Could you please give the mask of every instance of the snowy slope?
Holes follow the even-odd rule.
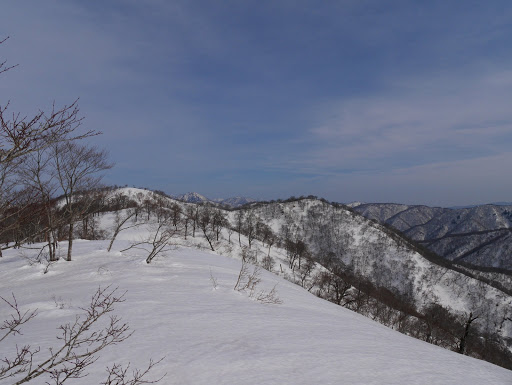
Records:
[[[402,335],[343,308],[319,299],[302,289],[268,272],[262,272],[262,288],[267,290],[276,284],[282,305],[267,305],[259,303],[232,289],[240,267],[239,261],[196,249],[182,248],[171,251],[147,266],[140,251],[120,252],[128,243],[120,239],[111,253],[106,253],[107,241],[76,241],[74,262],[60,261],[45,275],[40,265],[29,266],[18,250],[10,250],[0,261],[0,295],[5,297],[14,292],[23,308],[39,308],[39,315],[23,329],[23,334],[0,345],[2,355],[8,354],[15,345],[28,341],[33,345],[47,346],[54,344],[57,326],[70,320],[88,300],[97,287],[112,284],[127,292],[125,303],[117,305],[117,312],[135,331],[134,335],[122,344],[106,351],[90,370],[89,377],[72,382],[78,384],[96,384],[103,380],[105,366],[114,362],[131,362],[133,366],[144,367],[150,358],[166,357],[155,369],[153,379],[167,372],[162,384],[399,384],[512,384],[512,372],[479,360],[472,359]],[[9,313],[4,305],[0,305],[0,319],[5,319]],[[217,289],[212,288],[211,275],[218,281]],[[27,250],[23,253],[28,257],[32,251]]]
[[[420,242],[431,250],[447,259],[466,262],[476,265],[512,269],[512,260],[509,255],[512,248],[512,206],[484,205],[465,208],[452,209],[435,207],[398,205],[399,204],[364,204],[354,207],[354,210],[369,218],[389,225],[401,231],[410,238]]]
[[[512,322],[508,321],[512,316],[512,296],[471,277],[430,261],[411,248],[405,241],[397,240],[391,237],[388,230],[342,207],[337,207],[315,199],[303,199],[296,201],[267,203],[254,205],[250,210],[262,223],[268,224],[275,234],[281,236],[284,228],[292,239],[301,239],[307,242],[308,248],[320,258],[332,253],[353,271],[367,278],[377,287],[383,287],[410,299],[419,311],[433,303],[440,304],[462,317],[466,314],[472,313],[481,315],[475,324],[484,330],[493,324],[495,330],[504,339],[512,338]],[[275,268],[288,275],[294,281],[298,280],[287,266],[286,251],[273,245],[270,256],[277,262]],[[232,250],[236,245],[226,245],[228,236],[225,231],[215,249],[225,255],[238,257],[241,250]],[[259,262],[267,253],[266,246],[257,242],[252,248]],[[224,212],[234,227],[236,223],[236,211]],[[129,232],[120,234],[120,239],[127,239],[133,235]],[[394,204],[391,211],[399,212],[404,208]],[[107,229],[112,228],[112,220],[101,227]],[[506,287],[510,285],[500,279],[501,283]],[[235,233],[232,238],[238,238]]]
[[[392,238],[381,225],[370,222],[363,217],[340,207],[336,208],[320,201],[307,199],[295,202],[277,203],[261,207],[256,210],[258,215],[276,231],[283,227],[289,230],[295,238],[305,240],[313,251],[321,256],[332,253],[347,266],[373,282],[377,287],[383,287],[409,297],[419,310],[432,303],[438,303],[460,314],[466,313],[485,314],[486,318],[478,319],[477,324],[484,328],[488,325],[500,325],[498,332],[505,338],[512,338],[512,322],[503,322],[511,317],[512,297],[501,291],[469,276],[432,262],[408,246],[405,241]]]

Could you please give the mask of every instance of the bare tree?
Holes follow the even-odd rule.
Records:
[[[122,342],[131,336],[129,325],[125,323],[118,317],[112,314],[115,305],[124,301],[124,294],[118,294],[117,290],[109,287],[99,289],[94,293],[88,306],[82,309],[83,315],[77,315],[74,321],[60,326],[59,342],[59,347],[49,349],[45,352],[39,347],[35,348],[29,345],[18,348],[12,357],[5,357],[0,360],[0,380],[9,378],[13,379],[15,385],[27,383],[37,378],[47,378],[57,385],[62,384],[68,380],[84,377],[87,373],[84,371],[98,359],[98,354],[105,348]],[[108,373],[107,381],[102,384],[136,384],[153,383],[161,380],[147,381],[143,379],[158,362],[150,361],[148,368],[143,371],[135,370],[133,376],[127,376],[127,370],[117,363],[107,369]],[[0,343],[10,335],[20,334],[20,327],[28,322],[37,315],[36,311],[21,312],[14,296],[12,301],[1,298],[15,312],[0,326],[0,330],[4,332],[4,336],[0,339]],[[104,319],[108,314],[108,321],[102,326],[97,327],[100,319]]]
[[[255,214],[253,211],[249,211],[245,217],[245,221],[244,223],[243,230],[248,240],[249,249],[250,247],[251,249],[253,239],[254,239],[256,235],[257,225],[257,219]]]
[[[4,107],[0,106],[0,163],[8,162],[23,156],[36,150],[46,148],[53,144],[69,140],[74,140],[83,138],[97,134],[93,131],[89,131],[84,134],[73,136],[68,136],[80,126],[82,119],[78,116],[79,110],[77,104],[77,100],[70,105],[59,108],[53,106],[49,113],[40,111],[32,117],[23,116],[19,113],[14,113],[8,118],[8,112],[9,102]]]
[[[14,112],[8,116],[9,101],[3,106],[0,105],[0,163],[5,163],[21,157],[38,149],[44,149],[55,143],[72,140],[81,139],[99,133],[94,131],[88,131],[82,134],[73,135],[77,128],[81,125],[83,118],[79,116],[78,99],[73,102],[58,109],[54,104],[51,110],[47,112],[41,110],[31,117]],[[5,60],[0,63],[0,74],[5,73],[18,65],[7,66]],[[0,40],[0,45],[6,41],[9,37]]]
[[[0,343],[6,339],[11,334],[15,335],[21,333],[20,329],[22,325],[28,322],[37,315],[37,311],[28,310],[22,313],[19,308],[14,293],[12,296],[12,300],[8,300],[2,297],[0,299],[10,307],[14,312],[9,319],[5,320],[0,326],[0,331],[3,335],[0,334]],[[2,373],[0,368],[0,377]]]
[[[73,236],[74,225],[81,215],[85,214],[91,202],[84,198],[88,198],[86,192],[98,187],[102,176],[97,174],[112,167],[112,164],[108,163],[107,158],[107,153],[94,147],[90,147],[72,142],[66,142],[54,146],[54,159],[58,180],[64,196],[65,202],[65,211],[68,223],[68,243],[67,260],[71,261],[72,256]]]
[[[158,255],[166,251],[169,251],[173,246],[170,241],[178,232],[180,228],[176,229],[165,221],[161,221],[154,224],[150,235],[146,238],[140,241],[135,242],[127,248],[121,251],[126,251],[132,249],[138,249],[146,251],[148,254],[145,261],[149,264]]]
[[[228,221],[225,214],[224,213],[221,209],[215,209],[213,210],[212,221],[212,228],[215,233],[216,239],[216,241],[219,241],[219,237],[220,233],[224,227],[228,226]]]
[[[142,224],[142,222],[136,222],[128,223],[129,220],[135,218],[138,212],[138,207],[127,210],[124,217],[121,217],[119,211],[116,211],[115,218],[115,225],[113,234],[107,250],[109,253],[117,236],[120,232],[126,230],[130,228],[136,227]]]
[[[289,266],[293,271],[296,266],[300,269],[302,260],[310,255],[306,243],[300,240],[298,240],[295,242],[289,239],[285,239],[285,248],[287,252]]]
[[[268,251],[267,256],[270,257],[270,251],[272,246],[276,241],[276,237],[271,228],[266,224],[262,222],[258,222],[257,225],[257,234],[260,238],[262,242],[267,244],[268,246]]]
[[[236,229],[238,233],[239,246],[242,247],[241,240],[241,235],[244,222],[245,212],[245,211],[241,209],[239,210],[238,210],[235,216],[236,224]]]
[[[7,66],[7,61],[5,60],[1,62],[0,63],[0,74],[1,74],[17,66],[18,64],[10,66]],[[0,40],[0,45],[7,41],[10,37],[8,36]]]
[[[262,290],[258,292],[255,290],[261,281],[260,274],[260,268],[256,266],[252,266],[252,272],[249,264],[243,256],[241,266],[238,277],[233,289],[240,292],[246,292],[249,297],[254,299],[259,302],[269,304],[282,304],[282,300],[277,296],[276,285],[268,292]]]
[[[212,227],[214,212],[210,206],[203,206],[199,212],[198,223],[199,226],[212,251],[215,251],[212,243],[213,235],[213,231]]]
[[[79,116],[79,110],[77,100],[60,108],[54,105],[49,111],[40,110],[31,116],[9,111],[9,100],[0,106],[0,233],[16,232],[20,229],[21,221],[27,219],[22,216],[32,208],[37,197],[30,195],[34,188],[27,188],[18,177],[19,168],[26,160],[27,155],[47,149],[53,145],[85,138],[100,133],[92,130],[82,133],[78,133],[77,129],[82,125],[83,118]],[[5,61],[0,61],[0,75],[17,66],[8,66]],[[17,245],[25,239],[30,239],[30,234],[16,234],[17,242],[13,243]],[[8,39],[0,39],[0,45]]]
[[[457,351],[461,354],[465,354],[466,353],[468,337],[469,337],[472,323],[480,317],[478,316],[474,316],[472,312],[470,312],[468,317],[465,319],[464,326],[464,330],[461,336],[460,337],[459,343]]]
[[[165,376],[165,375],[155,380],[149,380],[145,379],[146,375],[158,364],[163,360],[163,358],[157,361],[150,360],[149,364],[145,370],[133,369],[130,374],[128,371],[130,368],[130,364],[124,367],[120,364],[115,364],[111,367],[107,367],[108,378],[103,382],[101,382],[101,385],[131,385],[152,384],[160,382]]]
[[[188,229],[188,225],[189,221],[192,221],[192,236],[195,237],[195,233],[197,225],[199,213],[199,206],[195,205],[188,205],[186,208],[185,215],[186,219],[185,224],[185,237],[186,239]]]
[[[180,223],[182,219],[181,216],[183,211],[181,207],[181,206],[176,203],[173,203],[170,208],[171,210],[172,223],[176,230],[177,230],[178,226]]]
[[[19,170],[21,180],[25,185],[33,188],[37,193],[37,199],[43,205],[46,222],[42,230],[45,234],[45,240],[48,247],[48,252],[50,261],[56,261],[56,251],[57,243],[56,228],[58,224],[58,220],[55,214],[56,209],[53,198],[58,188],[55,171],[51,166],[51,159],[47,150],[37,149],[25,157],[25,161],[20,165]]]

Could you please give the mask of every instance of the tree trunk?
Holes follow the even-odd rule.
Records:
[[[72,255],[73,237],[73,231],[74,225],[72,221],[69,225],[68,238],[68,246],[67,257],[67,261],[71,261],[72,259]]]

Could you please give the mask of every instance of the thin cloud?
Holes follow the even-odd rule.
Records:
[[[317,113],[320,123],[311,128],[304,138],[312,144],[313,149],[304,155],[303,162],[320,169],[327,168],[332,169],[349,167],[355,169],[394,169],[401,163],[414,162],[418,165],[430,163],[434,159],[442,161],[465,159],[501,153],[508,150],[508,144],[512,137],[512,112],[509,101],[512,89],[508,83],[486,81],[494,75],[487,75],[479,79],[459,80],[455,86],[449,79],[431,79],[429,92],[425,94],[421,85],[426,81],[417,82],[417,87],[409,86],[407,90],[393,90],[382,96],[346,100],[323,107]]]
[[[359,199],[376,200],[387,191],[410,191],[406,177],[396,175],[397,169],[426,174],[431,184],[451,183],[449,177],[435,179],[436,173],[427,174],[432,164],[441,163],[454,173],[460,172],[459,162],[481,161],[487,168],[474,167],[475,181],[488,180],[492,161],[504,161],[511,141],[512,55],[509,51],[511,6],[505,1],[498,1],[495,7],[477,3],[426,2],[421,5],[399,1],[355,0],[333,3],[320,3],[306,0],[276,2],[144,1],[70,2],[28,0],[1,5],[0,34],[13,37],[0,47],[0,58],[21,66],[0,78],[0,104],[10,99],[13,110],[30,111],[50,105],[68,103],[79,97],[87,128],[105,131],[104,135],[93,140],[109,148],[116,164],[109,177],[114,183],[144,185],[174,192],[187,191],[198,185],[201,193],[213,196],[229,195],[239,181],[245,191],[257,191],[260,197],[312,194],[335,200]],[[502,194],[510,192],[502,182],[496,182]],[[351,190],[337,181],[352,180]],[[496,163],[495,168],[504,172],[505,165]],[[385,186],[390,183],[403,183],[392,189]],[[470,194],[461,187],[461,198]]]

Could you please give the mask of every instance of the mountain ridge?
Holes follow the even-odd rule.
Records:
[[[240,207],[247,204],[258,202],[256,199],[240,196],[231,197],[227,198],[218,198],[212,199],[208,198],[201,194],[194,192],[190,192],[180,195],[174,196],[175,199],[185,202],[192,203],[211,203],[223,205],[234,208]]]
[[[462,261],[480,266],[512,269],[512,260],[510,256],[512,249],[512,237],[508,231],[512,226],[512,206],[496,205],[484,205],[458,209],[432,207],[420,205],[378,204],[368,203],[353,207],[353,210],[366,217],[391,226],[400,231],[413,240],[424,245],[434,252],[450,260]],[[495,233],[494,241],[490,240]]]

